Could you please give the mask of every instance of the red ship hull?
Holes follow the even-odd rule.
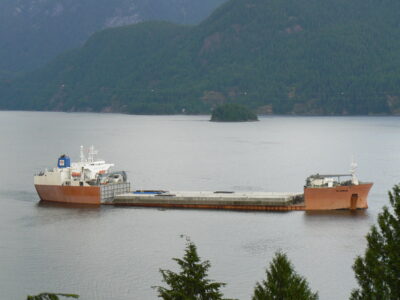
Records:
[[[101,194],[99,186],[68,186],[46,185],[35,185],[36,190],[41,200],[44,201],[64,203],[89,204],[100,205],[101,201]]]
[[[342,186],[330,187],[305,187],[304,192],[305,210],[334,210],[345,209],[349,210],[362,209],[367,209],[368,205],[367,200],[369,192],[373,184],[371,183],[364,183],[357,185]]]

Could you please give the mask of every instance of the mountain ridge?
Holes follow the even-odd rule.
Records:
[[[44,68],[20,79],[2,83],[0,90],[0,108],[79,111],[106,111],[136,113],[209,113],[212,108],[220,104],[233,102],[245,105],[261,113],[314,115],[379,114],[398,114],[400,110],[400,39],[400,23],[395,12],[400,8],[400,4],[392,0],[350,0],[321,1],[311,0],[231,0],[219,7],[205,20],[196,26],[181,26],[163,22],[149,22],[121,28],[108,29],[92,36],[83,47],[72,51],[55,60]]]
[[[66,0],[1,0],[0,5],[0,78],[31,71],[43,65],[62,52],[82,45],[90,35],[99,30],[111,27],[133,24],[148,20],[164,20],[184,24],[196,24],[202,20],[217,6],[226,0],[150,0],[82,0],[78,1]]]

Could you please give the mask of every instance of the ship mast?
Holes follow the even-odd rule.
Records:
[[[94,162],[95,155],[99,154],[98,153],[98,151],[94,149],[94,148],[93,144],[90,148],[88,156],[88,161],[90,162]]]
[[[85,162],[84,149],[83,145],[81,145],[80,148],[80,159],[82,163]]]
[[[359,181],[356,175],[356,170],[358,165],[357,164],[354,160],[354,156],[350,165],[351,168],[350,171],[352,178],[352,184],[357,185],[359,185]]]

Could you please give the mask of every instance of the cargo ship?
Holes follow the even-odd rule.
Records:
[[[305,210],[332,210],[347,209],[351,210],[362,209],[367,209],[368,205],[367,198],[373,183],[369,182],[359,182],[354,172],[353,174],[325,175],[316,174],[308,177],[304,189],[304,200]]]
[[[80,162],[71,163],[69,156],[63,155],[58,159],[57,167],[49,171],[45,170],[34,177],[35,187],[42,201],[83,204],[106,204],[119,206],[157,207],[170,208],[215,209],[237,210],[278,211],[303,210],[307,211],[326,210],[345,210],[368,209],[367,199],[369,192],[373,184],[369,182],[360,182],[356,175],[356,164],[352,162],[350,174],[324,175],[316,174],[308,177],[302,193],[239,192],[229,191],[218,191],[214,192],[149,190],[137,190],[130,193],[130,184],[124,171],[116,172],[110,172],[110,168],[114,166],[102,160],[94,160],[97,153],[92,146],[86,159],[84,155],[83,147],[81,147]]]
[[[81,146],[80,153],[80,161],[72,164],[70,158],[66,155],[61,155],[57,162],[57,166],[51,170],[45,170],[34,176],[34,185],[41,201],[65,203],[84,204],[92,204],[97,205],[113,200],[116,195],[129,192],[130,190],[130,184],[127,180],[126,172],[122,171],[116,172],[109,171],[115,164],[109,164],[102,160],[96,160],[97,152],[92,145],[86,159],[83,146]]]

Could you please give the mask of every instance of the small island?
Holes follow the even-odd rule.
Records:
[[[217,107],[213,110],[210,122],[211,121],[216,122],[241,122],[254,121],[258,121],[258,118],[256,114],[245,107],[241,105],[235,104],[225,104]]]

